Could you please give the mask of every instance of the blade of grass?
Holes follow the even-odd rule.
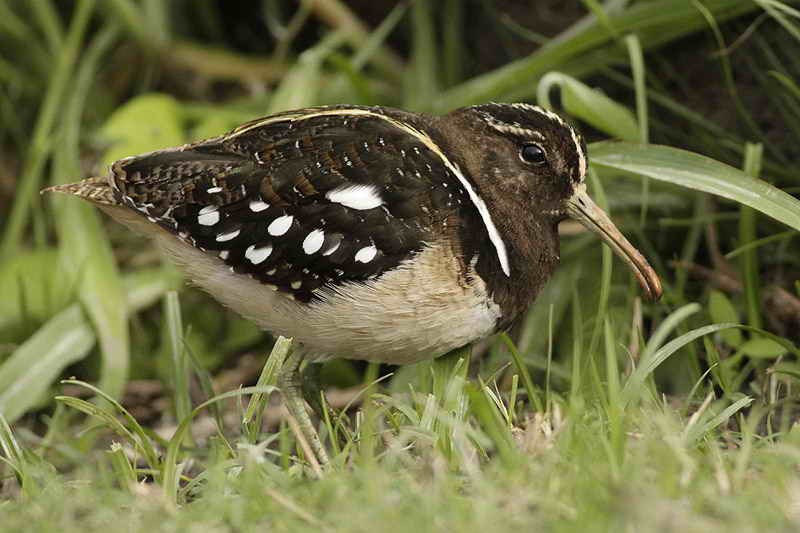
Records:
[[[688,431],[684,434],[684,441],[688,444],[694,444],[711,431],[725,422],[738,412],[748,406],[753,402],[753,398],[747,396],[736,401],[721,412],[702,423],[697,423],[687,427]]]
[[[464,3],[460,0],[445,0],[442,24],[443,46],[442,59],[444,72],[443,76],[445,86],[452,86],[461,81],[463,68],[463,45]]]
[[[61,47],[63,43],[63,30],[59,16],[51,0],[32,0],[27,4],[31,11],[47,41],[49,50],[55,55]]]
[[[644,56],[640,41],[636,35],[627,35],[624,41],[629,53],[632,74],[634,83],[636,104],[636,115],[639,128],[639,143],[649,144],[649,127],[648,100],[646,82],[646,71],[644,63]],[[640,226],[644,226],[647,215],[649,200],[649,187],[650,183],[648,178],[643,178],[642,183],[640,221]]]
[[[440,94],[432,107],[439,112],[501,98],[516,91],[531,94],[537,78],[586,52],[596,50],[613,39],[606,28],[593,17],[587,22],[581,21],[558,36],[529,56],[509,63],[495,70],[468,80]],[[639,3],[617,13],[608,13],[609,22],[621,34],[638,33],[644,49],[663,43],[665,39],[674,39],[706,27],[706,21],[691,4],[682,0],[659,0]],[[758,6],[747,0],[706,0],[705,6],[719,23],[758,10]],[[593,57],[591,62],[583,68],[583,74],[588,74],[608,64],[608,59],[602,60],[607,51],[602,49],[600,57]],[[517,94],[513,97],[518,99],[521,95]]]
[[[83,381],[73,379],[61,380],[61,384],[69,384],[84,388],[106,401],[110,407],[103,405],[98,405],[68,396],[56,396],[55,400],[64,402],[88,414],[98,417],[112,425],[119,432],[120,427],[124,429],[120,434],[126,436],[133,434],[135,438],[129,437],[132,443],[140,449],[148,465],[155,470],[160,469],[159,456],[145,430],[131,414],[127,409],[111,396],[100,389]],[[111,409],[120,414],[126,425],[118,421]]]
[[[405,106],[410,109],[417,111],[427,110],[438,91],[438,63],[437,52],[438,48],[435,41],[432,7],[430,0],[416,0],[412,6],[411,18],[412,24],[412,63],[410,71],[411,76],[406,79],[411,83],[406,85]]]
[[[110,458],[112,469],[116,477],[117,483],[125,490],[133,494],[136,486],[138,482],[136,472],[125,454],[124,449],[120,443],[116,442],[112,442],[108,451],[106,452]]]
[[[598,309],[594,317],[595,325],[590,339],[589,350],[589,362],[594,373],[596,374],[596,363],[594,358],[601,336],[603,324],[607,314],[609,297],[610,297],[612,276],[613,272],[613,253],[609,246],[601,246],[602,261],[599,288]],[[593,193],[600,208],[609,213],[608,204],[602,184],[594,170],[590,168],[589,175]]]
[[[25,155],[22,174],[19,181],[11,211],[6,223],[0,248],[0,257],[7,257],[16,250],[22,238],[22,234],[28,222],[36,195],[41,183],[43,172],[52,143],[52,133],[65,98],[66,92],[95,3],[95,0],[80,0],[75,9],[68,33],[57,61],[38,115],[31,142]]]
[[[129,341],[126,298],[111,247],[97,213],[86,203],[73,198],[57,195],[52,200],[59,223],[57,229],[61,244],[60,251],[64,265],[71,276],[79,281],[79,296],[97,332],[102,360],[100,387],[115,397],[120,395],[127,379],[129,363]],[[81,118],[99,62],[116,39],[116,29],[112,27],[101,30],[91,42],[83,55],[74,84],[74,91],[67,102],[60,133],[60,142],[54,152],[52,171],[52,184],[63,184],[81,174],[80,155],[80,132]]]
[[[24,451],[17,441],[9,424],[1,412],[0,414],[0,449],[5,457],[0,456],[0,464],[4,463],[9,465],[13,470],[16,475],[25,496],[32,498],[38,495],[42,489],[37,481],[31,461],[26,457]]]
[[[64,368],[86,357],[95,343],[95,336],[78,304],[69,307],[51,319],[30,338],[13,352],[11,356],[0,365],[0,413],[12,423],[28,410],[40,402],[50,386],[58,377]]]
[[[592,166],[649,177],[683,187],[708,193],[749,206],[795,229],[800,231],[800,201],[764,181],[751,178],[742,171],[701,155],[670,147],[655,145],[640,145],[622,142],[600,142],[591,144],[589,149]]]
[[[559,88],[561,92],[561,100],[566,112],[586,122],[595,128],[616,138],[635,142],[640,136],[636,118],[627,108],[613,100],[601,92],[590,87],[570,76],[559,72],[549,72],[542,77],[537,89],[537,100],[542,107],[553,109],[549,96],[552,88]]]
[[[181,421],[169,442],[161,471],[162,486],[168,500],[172,505],[177,504],[178,483],[180,475],[179,466],[177,461],[179,452],[194,417],[208,406],[226,399],[259,393],[268,395],[278,389],[274,387],[259,387],[247,387],[221,394],[202,403],[193,409],[188,416]]]
[[[164,298],[163,313],[165,323],[164,334],[166,335],[165,344],[169,349],[169,353],[172,378],[173,398],[175,413],[178,420],[183,420],[191,411],[191,399],[189,387],[190,377],[190,367],[184,346],[184,332],[178,294],[174,291],[169,291]]]
[[[279,371],[292,350],[292,339],[279,336],[276,341],[257,381],[257,386],[264,388],[276,385]],[[255,442],[261,430],[261,422],[263,413],[267,406],[270,397],[256,392],[250,399],[242,420],[244,432],[249,438],[251,443]]]
[[[740,274],[744,287],[747,315],[747,323],[756,328],[762,327],[759,270],[759,261],[755,250],[751,248],[744,252],[740,260]],[[750,207],[741,205],[739,223],[739,247],[744,246],[756,240],[757,236],[756,230],[758,221],[757,213]],[[759,178],[763,151],[762,145],[748,143],[746,146],[744,166],[745,173],[754,178]]]
[[[736,324],[714,324],[695,329],[671,341],[656,351],[648,361],[644,361],[635,369],[626,382],[623,388],[621,395],[624,403],[627,404],[640,397],[645,381],[659,365],[681,348],[699,338],[712,333],[733,328],[740,328],[743,326]]]
[[[504,332],[498,335],[508,349],[518,373],[522,376],[524,386],[528,395],[529,400],[537,412],[543,412],[543,406],[539,395],[540,391],[534,384],[529,371],[517,349],[510,337]]]

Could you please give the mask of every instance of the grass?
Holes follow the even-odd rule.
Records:
[[[800,13],[794,2],[735,0],[582,1],[554,13],[562,28],[545,39],[538,15],[505,13],[492,1],[391,3],[374,22],[336,0],[265,1],[245,15],[216,1],[47,1],[0,3],[0,295],[0,510],[6,530],[209,529],[429,530],[796,530],[800,521],[800,436],[796,427],[800,317],[800,212],[797,144],[800,139]],[[592,140],[590,190],[655,266],[665,283],[665,297],[657,304],[641,302],[632,278],[595,238],[563,226],[561,268],[518,326],[474,347],[401,369],[334,361],[322,366],[319,427],[334,464],[323,473],[310,459],[292,421],[281,416],[274,378],[290,346],[287,339],[273,339],[182,283],[181,276],[145,243],[76,201],[38,197],[39,187],[91,174],[120,157],[222,133],[247,119],[293,107],[341,102],[390,105],[437,113],[490,99],[535,101],[568,115]],[[497,51],[482,63],[476,51]]]

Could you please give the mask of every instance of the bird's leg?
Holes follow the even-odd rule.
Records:
[[[325,415],[324,410],[326,406],[322,403],[321,394],[322,387],[321,384],[321,375],[322,363],[308,363],[303,372],[302,389],[305,400],[311,408],[312,411],[322,418]]]
[[[302,375],[299,369],[304,357],[303,349],[297,349],[292,352],[284,362],[278,377],[278,382],[284,396],[284,402],[291,415],[296,419],[302,434],[308,442],[320,465],[327,465],[329,460],[326,452],[307,412],[302,393]]]

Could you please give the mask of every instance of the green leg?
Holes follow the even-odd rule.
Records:
[[[299,370],[304,356],[301,347],[293,351],[284,362],[278,377],[278,383],[283,393],[286,406],[290,413],[297,421],[303,435],[308,442],[319,463],[324,466],[328,464],[329,460],[326,452],[307,412],[302,393],[302,375]]]

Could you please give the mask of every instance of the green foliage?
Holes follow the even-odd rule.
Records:
[[[248,23],[231,29],[221,13],[228,3],[142,0],[11,1],[0,5],[0,150],[20,165],[12,199],[5,203],[5,162],[0,167],[0,496],[4,527],[87,531],[121,523],[137,529],[358,529],[375,522],[396,530],[477,529],[632,530],[797,529],[795,468],[800,447],[795,421],[799,368],[796,326],[775,307],[798,301],[800,186],[793,162],[800,137],[799,13],[792,3],[773,0],[585,0],[580,15],[551,39],[506,15],[492,1],[398,2],[372,31],[340,0],[252,3],[258,39],[248,38]],[[275,412],[275,377],[292,343],[281,337],[271,344],[256,327],[183,285],[181,276],[144,244],[75,199],[39,200],[39,187],[97,174],[118,158],[221,134],[242,122],[285,109],[342,102],[387,105],[437,113],[492,99],[533,101],[564,114],[590,137],[590,192],[653,263],[665,283],[662,303],[642,303],[628,272],[618,267],[610,251],[584,233],[562,236],[561,268],[517,328],[486,343],[395,371],[343,361],[325,363],[321,380],[350,394],[343,406],[332,392],[309,400],[323,407],[318,427],[334,463],[318,481],[289,423]],[[154,423],[127,404],[140,379],[165,384]],[[216,390],[248,351],[263,367],[237,390]],[[498,68],[478,66],[487,48],[470,26],[478,18],[492,19]],[[707,105],[697,70],[722,72],[715,103]],[[689,43],[705,63],[692,71],[669,56]],[[544,44],[529,54],[505,55],[513,35]],[[397,42],[408,43],[408,57],[399,56]],[[756,94],[772,106],[762,113]]]

